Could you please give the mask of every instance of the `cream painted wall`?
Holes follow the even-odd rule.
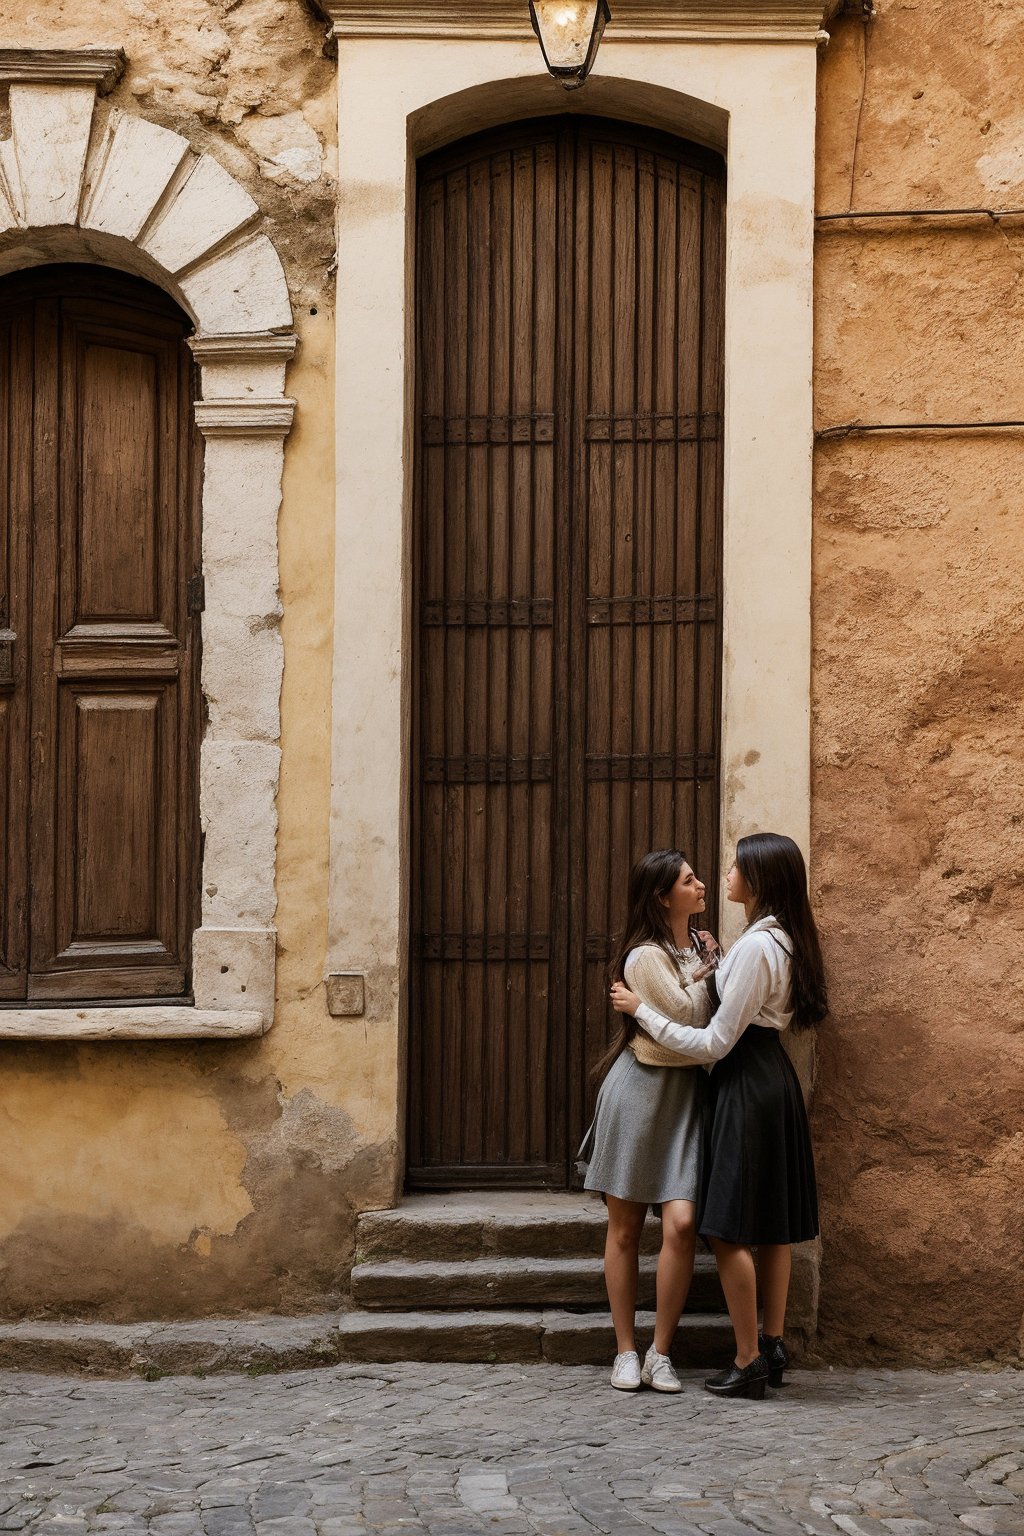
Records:
[[[737,836],[758,827],[786,831],[808,848],[813,183],[816,57],[814,42],[604,42],[593,81],[571,98],[545,77],[533,42],[387,37],[339,42],[339,194],[337,408],[337,497],[329,969],[366,973],[366,1022],[388,1067],[387,1104],[401,1139],[404,1067],[403,1010],[407,871],[409,544],[412,456],[410,396],[412,365],[411,257],[416,155],[427,148],[507,119],[572,108],[649,121],[724,149],[728,158],[722,839],[727,863]]]

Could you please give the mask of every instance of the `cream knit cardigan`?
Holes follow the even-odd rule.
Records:
[[[703,981],[694,983],[691,975],[702,963],[692,950],[679,954],[680,976],[667,953],[656,944],[647,944],[631,951],[624,968],[625,983],[653,1012],[698,1029],[706,1027],[711,1013],[710,999]],[[645,1065],[671,1067],[692,1067],[704,1064],[694,1057],[682,1054],[654,1040],[638,1022],[638,1030],[628,1044],[639,1062]]]

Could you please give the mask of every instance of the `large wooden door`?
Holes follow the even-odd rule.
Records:
[[[408,1174],[411,1186],[565,1185],[594,1099],[587,1071],[610,1035],[606,972],[632,860],[650,847],[681,847],[713,890],[717,889],[724,169],[717,156],[675,140],[597,119],[542,121],[471,140],[422,162],[419,177],[415,676]]]
[[[194,925],[198,834],[196,747],[198,620],[188,601],[188,582],[199,570],[187,319],[162,293],[137,280],[86,268],[50,267],[0,284],[0,497],[0,791],[5,832],[2,894],[0,997],[73,1001],[181,996],[188,989],[189,937]]]

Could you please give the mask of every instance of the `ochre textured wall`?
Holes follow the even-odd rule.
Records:
[[[1021,1345],[1024,1255],[1020,1210],[1024,1176],[1024,973],[1020,964],[1024,844],[1021,744],[1024,739],[1024,540],[1020,534],[1022,433],[857,435],[817,445],[815,495],[813,880],[830,962],[834,1016],[821,1035],[814,1121],[823,1199],[821,1349],[830,1358],[1014,1358]],[[984,219],[820,226],[816,257],[816,412],[818,429],[845,423],[1024,420],[1024,217],[995,225]],[[1016,66],[1021,8],[953,0],[927,6],[882,0],[866,35],[858,18],[838,22],[819,73],[818,210],[1024,207],[1024,120]]]
[[[336,148],[336,70],[322,54],[324,30],[295,0],[179,0],[157,9],[121,0],[30,7],[3,0],[0,15],[5,44],[27,46],[121,45],[130,58],[124,78],[96,115],[116,106],[176,130],[198,151],[209,151],[252,193],[286,269],[300,344],[286,387],[299,403],[286,454],[279,536],[285,658],[278,852],[278,1006],[274,1029],[260,1042],[1,1045],[0,1155],[7,1170],[0,1193],[0,1313],[6,1316],[83,1315],[122,1319],[317,1307],[344,1294],[351,1257],[354,1206],[388,1203],[395,1160],[394,1111],[375,1089],[375,1064],[362,1029],[328,1019],[324,999],[334,523],[333,473],[334,231]]]

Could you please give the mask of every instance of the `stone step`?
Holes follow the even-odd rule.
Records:
[[[436,1308],[583,1307],[605,1309],[606,1294],[601,1257],[593,1255],[582,1257],[539,1257],[438,1260],[387,1259],[362,1262],[352,1270],[352,1299],[358,1308],[397,1311],[408,1306],[419,1310]],[[698,1253],[688,1305],[691,1312],[723,1312],[724,1303],[713,1258]],[[639,1306],[654,1306],[656,1256],[645,1254],[640,1263]]]
[[[403,1304],[419,1310],[444,1306],[596,1306],[604,1307],[603,1284],[596,1278],[605,1240],[606,1212],[600,1198],[579,1193],[506,1191],[474,1191],[408,1195],[393,1209],[361,1213],[357,1222],[354,1301],[364,1309],[397,1309]],[[818,1242],[795,1247],[787,1323],[789,1330],[809,1337],[816,1328],[819,1257]],[[721,1294],[713,1282],[710,1256],[700,1247],[690,1306],[697,1311],[720,1311]],[[642,1235],[641,1254],[648,1258],[656,1254],[661,1240],[660,1220],[651,1212]],[[649,1288],[650,1265],[644,1264],[642,1306],[652,1301]],[[533,1273],[525,1285],[522,1267],[502,1272],[519,1261]],[[412,1273],[408,1265],[443,1266]],[[561,1269],[543,1261],[572,1261]],[[473,1265],[456,1276],[451,1266]],[[589,1274],[580,1260],[595,1264]]]
[[[394,1210],[364,1212],[358,1217],[356,1244],[357,1261],[479,1259],[489,1257],[511,1259],[601,1256],[606,1228],[606,1209],[598,1196],[542,1192],[490,1191],[405,1196]],[[651,1214],[643,1235],[642,1252],[655,1253],[660,1243],[660,1222]]]
[[[470,1363],[549,1362],[567,1364],[611,1365],[616,1349],[610,1313],[604,1312],[576,1313],[558,1309],[486,1310],[472,1310],[380,1312],[354,1311],[339,1318],[338,1348],[341,1360],[386,1363],[405,1361],[433,1361]],[[683,1316],[671,1354],[680,1366],[710,1368],[726,1366],[734,1350],[733,1334],[726,1316],[694,1313]],[[637,1315],[637,1344],[642,1354],[653,1337],[654,1313],[642,1312]]]
[[[339,1363],[338,1313],[299,1316],[255,1315],[231,1319],[202,1319],[186,1322],[149,1322],[129,1324],[26,1322],[0,1324],[0,1369],[114,1378],[137,1375],[153,1380],[165,1375],[199,1375],[244,1371],[252,1375],[324,1367]]]

